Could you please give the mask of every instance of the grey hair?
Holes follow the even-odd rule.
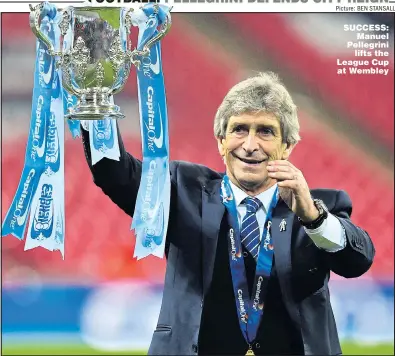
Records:
[[[225,138],[227,126],[230,117],[237,116],[247,113],[254,113],[265,112],[274,114],[279,120],[282,133],[283,143],[296,144],[300,139],[299,132],[300,128],[297,113],[297,109],[289,93],[276,74],[272,72],[265,72],[247,79],[237,84],[230,89],[217,111],[214,121],[214,134],[216,138]]]

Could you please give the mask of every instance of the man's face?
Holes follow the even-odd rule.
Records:
[[[221,156],[223,156],[227,169],[227,174],[233,183],[248,193],[258,194],[273,185],[276,181],[268,177],[267,162],[271,160],[288,159],[293,146],[282,143],[282,135],[279,121],[272,113],[262,113],[252,114],[246,113],[239,116],[232,116],[229,120],[225,138],[218,139],[218,146]]]

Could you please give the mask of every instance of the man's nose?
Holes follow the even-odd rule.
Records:
[[[255,151],[259,149],[258,143],[254,132],[250,132],[243,144],[243,146],[242,146],[246,152],[250,153]]]

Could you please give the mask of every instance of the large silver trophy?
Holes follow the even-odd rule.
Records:
[[[40,29],[42,17],[43,3],[31,8],[30,25],[34,34],[47,45],[49,54],[58,58],[57,65],[62,69],[62,84],[67,91],[77,97],[78,101],[76,105],[71,108],[65,118],[80,120],[100,120],[106,118],[124,118],[118,106],[111,103],[110,97],[122,90],[129,76],[132,64],[139,68],[141,58],[148,55],[151,46],[165,36],[171,25],[170,15],[158,31],[157,35],[148,41],[141,50],[132,49],[129,37],[131,31],[133,10],[114,7],[69,7],[60,11],[62,15],[62,19],[59,24],[61,36],[61,49],[55,49],[53,43]],[[64,43],[68,37],[71,43]]]

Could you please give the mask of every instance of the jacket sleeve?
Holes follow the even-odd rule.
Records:
[[[92,173],[94,183],[116,204],[125,212],[132,217],[133,215],[142,172],[142,165],[141,161],[135,158],[126,152],[121,136],[118,129],[118,137],[120,153],[120,160],[116,161],[105,158],[92,166],[91,161],[91,156],[89,140],[89,133],[81,127],[82,136],[82,140],[86,158],[90,169]]]
[[[373,262],[375,251],[371,238],[367,232],[353,223],[350,218],[352,211],[352,203],[348,194],[344,191],[338,191],[336,198],[335,207],[331,211],[339,220],[345,230],[346,236],[346,244],[345,248],[337,252],[326,254],[329,260],[330,269],[337,274],[346,278],[354,278],[362,275],[369,270]]]

